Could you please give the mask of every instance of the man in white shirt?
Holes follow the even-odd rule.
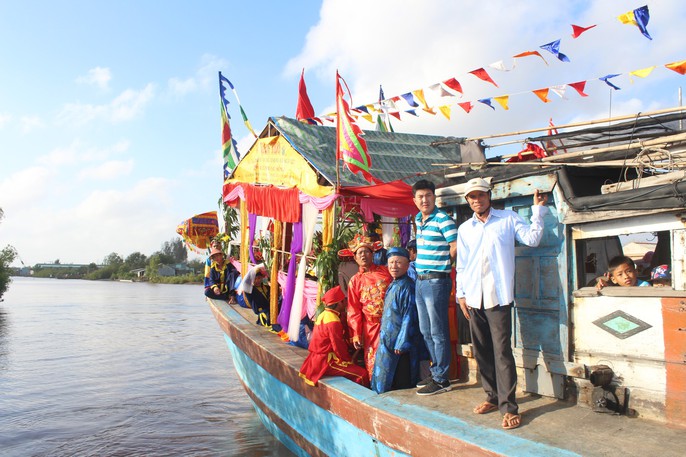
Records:
[[[480,178],[475,178],[466,183],[465,198],[475,214],[458,228],[456,267],[456,294],[462,313],[469,320],[475,358],[477,362],[487,399],[473,410],[478,414],[484,414],[498,409],[503,415],[503,429],[517,428],[521,422],[515,397],[517,377],[511,342],[512,309],[514,302],[515,240],[532,247],[539,245],[543,232],[543,216],[548,212],[546,195],[541,195],[536,189],[533,198],[531,225],[527,224],[518,214],[510,210],[499,210],[491,207],[491,189],[489,183]]]

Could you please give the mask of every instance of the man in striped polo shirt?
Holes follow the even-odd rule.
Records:
[[[415,219],[417,234],[417,257],[415,265],[417,273],[416,288],[416,300],[420,329],[431,358],[431,375],[417,384],[417,395],[433,395],[451,390],[448,374],[451,355],[448,312],[450,291],[452,287],[450,275],[452,261],[455,257],[457,233],[456,225],[452,218],[435,206],[435,184],[427,180],[419,180],[413,186],[414,201],[419,211]]]

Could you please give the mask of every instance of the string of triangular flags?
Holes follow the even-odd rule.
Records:
[[[425,89],[415,89],[387,99],[380,98],[378,102],[359,106],[351,108],[351,115],[356,118],[361,117],[374,124],[373,114],[390,115],[401,121],[401,113],[418,117],[417,108],[435,116],[437,110],[450,120],[452,103],[435,106],[429,106],[426,100]],[[652,39],[648,32],[647,27],[650,18],[648,6],[647,5],[617,16],[617,20],[624,24],[635,25],[646,38]],[[428,86],[428,90],[437,94],[442,99],[446,97],[455,98],[465,96],[461,85],[457,78],[453,77]],[[538,50],[529,50],[512,56],[513,60],[512,67],[508,69],[502,60],[487,66],[502,71],[510,71],[515,68],[517,59],[532,56],[538,56],[548,66],[548,62]],[[562,62],[570,62],[569,57],[560,51],[561,39],[541,45],[539,48],[550,53]],[[467,73],[495,86],[499,87],[484,67],[480,67]],[[533,92],[543,100],[547,100],[547,94],[551,89],[559,95],[563,85],[559,85],[525,92]],[[482,98],[476,101],[493,108],[491,101],[499,102],[505,109],[509,96]],[[336,113],[330,113],[314,118],[304,119],[307,123],[322,123],[322,120],[334,123]],[[572,38],[576,39],[588,30],[597,27],[597,24],[584,27],[572,24]],[[470,101],[455,103],[469,114],[475,104]],[[611,87],[619,89],[608,80],[621,74],[609,74],[599,78]],[[645,71],[637,70],[631,74],[641,77],[646,77]],[[577,83],[566,84],[572,87],[585,85],[585,80]],[[402,109],[405,105],[409,109]]]
[[[422,110],[435,115],[437,109],[446,119],[451,120],[452,108],[455,104],[463,109],[466,113],[470,113],[477,103],[487,106],[495,110],[494,102],[501,106],[504,110],[508,110],[511,97],[526,94],[532,93],[544,103],[548,103],[552,101],[549,97],[551,91],[561,98],[566,99],[565,94],[568,87],[572,88],[582,97],[587,97],[586,88],[587,82],[600,81],[615,90],[622,90],[612,80],[626,73],[615,73],[595,78],[590,78],[577,82],[560,84],[542,88],[516,92],[499,96],[495,96],[436,106],[427,106],[424,97],[419,97],[423,104]],[[666,68],[682,75],[686,75],[686,59],[662,65]],[[633,84],[633,77],[647,78],[658,65],[631,71],[627,73]],[[369,122],[374,123],[372,113],[382,113],[381,109],[373,108],[368,111],[356,109],[351,111],[364,111],[364,114],[351,114],[355,118],[363,118]],[[390,111],[387,107],[384,111],[401,121],[401,112],[415,116],[418,116],[415,109]],[[319,117],[327,121],[334,122],[336,117],[327,115]]]

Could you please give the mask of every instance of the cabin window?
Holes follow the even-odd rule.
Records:
[[[610,261],[614,256],[624,255],[630,257],[636,265],[639,279],[649,281],[651,270],[656,266],[665,264],[671,266],[670,231],[661,231],[657,232],[645,232],[626,235],[618,235],[576,240],[576,258],[577,288],[586,286],[590,287],[595,285],[596,279],[606,273]]]

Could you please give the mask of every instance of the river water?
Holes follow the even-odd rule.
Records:
[[[293,455],[263,427],[236,376],[227,346],[198,285],[163,285],[101,281],[14,278],[0,305],[0,456],[16,456],[288,456]]]

